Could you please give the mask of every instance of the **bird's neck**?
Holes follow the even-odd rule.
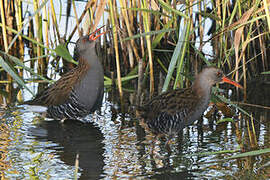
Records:
[[[207,99],[210,98],[212,86],[208,80],[202,76],[197,76],[197,77],[193,85],[192,86],[193,91],[195,92],[198,97],[206,97]]]
[[[96,54],[94,53],[85,53],[87,54],[82,54],[79,59],[79,63],[78,66],[83,67],[88,67],[88,66],[92,67],[92,68],[96,66],[98,58]]]

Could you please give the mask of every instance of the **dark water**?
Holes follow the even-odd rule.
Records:
[[[126,111],[121,110],[119,104],[111,101],[111,96],[107,94],[100,112],[87,117],[89,123],[84,123],[73,121],[66,121],[62,123],[55,121],[48,121],[41,117],[39,113],[33,113],[24,106],[10,108],[1,110],[2,127],[0,137],[1,162],[2,177],[9,179],[29,179],[34,178],[47,179],[75,179],[75,164],[76,154],[79,154],[79,171],[78,175],[80,179],[203,179],[270,179],[270,159],[269,154],[260,155],[228,160],[223,160],[244,151],[269,148],[270,144],[270,110],[246,106],[242,107],[253,115],[255,134],[250,133],[248,126],[253,122],[238,113],[233,114],[235,122],[216,124],[213,116],[219,119],[226,116],[218,111],[211,117],[201,119],[203,123],[197,123],[183,130],[179,137],[173,138],[170,154],[164,146],[166,140],[162,139],[153,144],[153,138],[149,137],[139,125],[139,123],[132,110]],[[249,103],[254,103],[270,107],[270,85],[264,84],[255,88],[251,87],[248,96]],[[231,150],[236,151],[231,153],[207,154],[201,154],[225,150]],[[130,100],[127,94],[126,102]]]

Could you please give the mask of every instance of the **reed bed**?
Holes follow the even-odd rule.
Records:
[[[57,70],[62,65],[72,67],[69,63],[76,63],[66,48],[76,30],[81,35],[81,28],[84,27],[86,33],[91,32],[101,24],[105,24],[108,32],[102,43],[103,53],[113,55],[102,57],[106,74],[105,85],[112,85],[115,78],[110,75],[114,73],[120,97],[123,93],[123,81],[130,81],[136,78],[138,81],[136,90],[139,96],[147,86],[151,97],[156,90],[160,79],[156,76],[160,73],[166,78],[161,91],[165,91],[170,87],[177,88],[189,85],[189,75],[198,72],[205,64],[210,65],[222,66],[228,72],[232,72],[236,81],[243,81],[245,89],[247,80],[262,72],[269,73],[269,60],[267,56],[269,49],[267,45],[269,41],[270,20],[267,1],[200,1],[171,1],[155,0],[127,1],[103,0],[86,2],[84,11],[78,16],[75,1],[68,1],[69,7],[65,13],[69,15],[71,10],[76,17],[67,17],[67,23],[69,18],[76,18],[74,29],[68,38],[66,33],[62,38],[59,25],[61,18],[56,18],[57,14],[61,17],[63,13],[62,8],[60,12],[55,12],[54,2],[46,0],[39,1],[35,0],[29,2],[34,11],[30,16],[26,17],[21,0],[13,1],[7,1],[1,0],[1,7],[1,50],[1,82],[2,90],[11,93],[13,88],[12,82],[16,81],[21,86],[29,90],[26,85],[23,75],[23,70],[28,71],[38,78],[48,79],[48,65],[54,61]],[[32,59],[24,59],[24,43],[28,44],[32,52]],[[88,27],[82,26],[84,21],[88,21]],[[213,49],[213,51],[204,51],[204,47]],[[25,64],[31,60],[31,67]],[[28,34],[23,33],[27,30]]]

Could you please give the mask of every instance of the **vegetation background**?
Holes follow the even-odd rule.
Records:
[[[14,81],[30,91],[26,84],[33,81],[51,83],[52,73],[59,72],[64,65],[63,71],[72,67],[69,63],[76,64],[66,47],[70,42],[76,31],[80,35],[91,32],[101,25],[105,25],[106,37],[101,41],[104,68],[106,73],[105,85],[111,85],[115,82],[121,97],[127,81],[135,80],[137,94],[141,95],[143,87],[147,87],[151,97],[158,88],[165,92],[168,87],[184,87],[189,85],[190,75],[195,74],[206,64],[219,66],[227,72],[231,72],[236,81],[242,81],[245,89],[248,80],[253,78],[262,73],[269,73],[269,32],[270,28],[269,1],[265,0],[215,1],[206,0],[193,1],[145,0],[137,1],[109,0],[89,1],[85,3],[85,8],[82,13],[78,15],[74,0],[68,0],[66,12],[55,12],[53,0],[35,0],[26,2],[19,0],[12,1],[1,0],[1,27],[0,46],[1,84],[2,103],[4,96],[9,103],[19,93],[20,100],[20,87],[14,92]],[[66,26],[73,26],[72,34],[67,34],[66,27],[64,35],[60,30],[59,23],[63,14],[67,15]],[[67,24],[72,10],[76,20],[76,24]],[[34,6],[34,12],[27,11],[22,7],[28,3]],[[31,72],[34,78],[26,80],[23,71]],[[30,52],[30,59],[23,58],[27,47]],[[52,66],[53,72],[47,69]],[[58,13],[60,18],[55,18]]]

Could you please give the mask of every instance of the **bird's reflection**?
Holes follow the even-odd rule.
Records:
[[[86,124],[72,120],[61,123],[58,121],[44,121],[40,124],[38,124],[36,128],[31,128],[30,133],[40,141],[52,141],[56,143],[61,147],[64,148],[57,152],[60,156],[61,160],[65,162],[66,164],[74,166],[75,164],[76,154],[79,154],[79,166],[81,174],[80,178],[85,179],[99,179],[103,169],[104,163],[102,153],[103,155],[103,145],[102,143],[103,137],[101,133],[98,128],[91,123]]]

